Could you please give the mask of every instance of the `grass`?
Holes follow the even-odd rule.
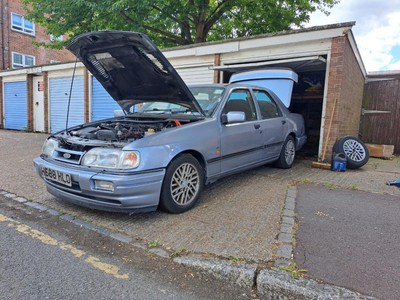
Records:
[[[225,259],[235,262],[239,262],[240,260],[240,258],[236,256],[224,256]]]
[[[313,183],[313,181],[308,178],[303,178],[305,179],[300,179],[296,181],[297,184],[306,185]]]
[[[153,241],[151,241],[147,243],[147,246],[150,248],[155,248],[161,246],[161,243],[159,241],[155,240]]]
[[[353,182],[351,184],[351,189],[354,190],[358,190],[358,186],[357,183]]]
[[[332,183],[325,183],[323,186],[327,188],[332,189],[338,188],[339,187]]]
[[[305,273],[308,271],[304,269],[299,269],[299,268],[296,263],[292,263],[287,266],[282,266],[277,269],[279,269],[285,271],[289,273],[291,277],[295,279],[302,278],[304,277],[304,273]]]
[[[175,251],[170,255],[172,258],[176,257],[180,257],[186,254],[187,252],[187,250],[183,248],[181,248]]]

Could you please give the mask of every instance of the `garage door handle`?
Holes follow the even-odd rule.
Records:
[[[255,124],[254,127],[255,129],[259,129],[260,128],[260,124]]]

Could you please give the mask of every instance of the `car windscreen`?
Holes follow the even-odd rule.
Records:
[[[199,104],[203,110],[206,116],[211,116],[220,101],[225,90],[225,88],[220,86],[192,86],[194,87],[189,87],[190,90]]]
[[[129,109],[129,114],[139,113],[154,114],[198,114],[198,112],[191,111],[190,107],[185,106],[174,103],[159,101],[152,101],[148,102],[145,102],[131,106]]]

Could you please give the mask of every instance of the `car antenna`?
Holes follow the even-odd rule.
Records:
[[[72,92],[74,80],[75,74],[78,58],[77,56],[74,65],[72,77],[71,82],[69,94],[68,101],[67,112],[65,128],[65,134],[67,134],[68,124],[69,119],[70,107]]]

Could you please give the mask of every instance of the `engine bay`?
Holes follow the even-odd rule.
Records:
[[[128,143],[163,130],[176,127],[182,125],[182,120],[175,119],[155,120],[146,120],[118,119],[116,120],[108,120],[90,124],[89,125],[79,129],[73,129],[68,132],[70,136],[86,140],[93,140],[113,142],[119,142]]]

